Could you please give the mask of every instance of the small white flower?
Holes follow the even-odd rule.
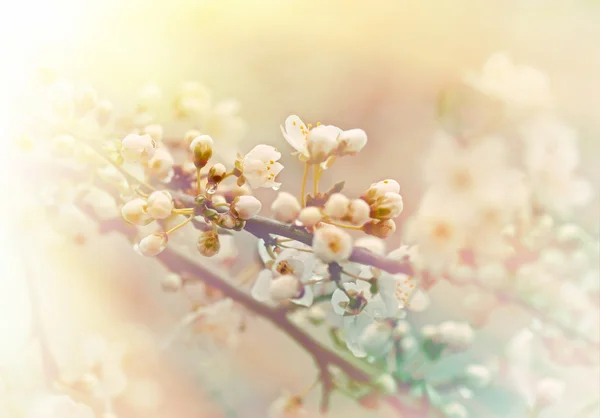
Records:
[[[164,191],[154,191],[148,198],[146,206],[146,212],[151,218],[156,219],[164,219],[171,215],[174,208],[173,200],[171,196],[168,192]]]
[[[148,174],[157,178],[162,181],[166,180],[171,176],[174,163],[174,160],[170,152],[163,148],[160,148],[155,151],[154,155],[147,163]]]
[[[385,179],[371,185],[365,194],[366,199],[368,203],[370,203],[379,197],[383,196],[386,193],[390,192],[399,194],[400,190],[400,186],[398,182],[392,179]]]
[[[35,403],[27,415],[27,418],[94,418],[94,413],[91,407],[84,404],[76,402],[66,395],[55,395],[53,396],[48,396]]]
[[[370,218],[370,206],[365,200],[361,199],[355,199],[350,202],[348,207],[348,211],[346,216],[348,221],[354,225],[361,226],[367,222]]]
[[[261,202],[253,196],[237,196],[233,201],[230,209],[233,214],[238,218],[244,220],[250,219],[256,215],[261,210],[262,206]]]
[[[183,284],[183,279],[179,274],[173,273],[168,273],[162,278],[161,282],[161,286],[164,291],[170,292],[174,292],[178,291],[182,288]]]
[[[197,168],[201,168],[205,166],[212,156],[213,150],[213,140],[210,136],[206,135],[200,135],[193,139],[190,145],[190,150],[192,153],[194,163]]]
[[[279,192],[277,197],[272,204],[271,209],[274,214],[275,219],[282,222],[290,223],[296,220],[301,210],[301,206],[296,197],[291,194],[287,192]]]
[[[337,151],[342,155],[354,155],[359,152],[363,149],[367,142],[367,136],[365,132],[361,129],[352,129],[341,132],[338,138],[338,147]]]
[[[326,161],[334,152],[337,146],[337,139],[342,130],[332,125],[320,125],[310,130],[306,137],[306,147],[309,156],[308,163],[318,164]]]
[[[326,215],[333,219],[341,219],[345,217],[348,212],[348,208],[350,204],[350,200],[343,194],[339,193],[335,193],[330,196],[325,204],[324,211]]]
[[[152,217],[146,212],[146,208],[147,202],[143,199],[137,198],[132,200],[131,200],[124,205],[121,210],[121,214],[124,220],[132,224],[141,226],[146,225],[153,221]]]
[[[168,238],[166,234],[162,233],[154,233],[147,236],[140,241],[137,247],[139,253],[145,256],[153,256],[157,255],[163,251],[166,247]]]
[[[311,228],[318,224],[322,220],[323,216],[320,209],[314,206],[310,206],[302,209],[297,219],[307,228]]]
[[[257,188],[261,187],[278,189],[281,184],[275,181],[276,176],[280,173],[283,168],[282,164],[277,161],[281,158],[281,153],[273,147],[261,144],[256,146],[248,153],[244,157],[242,162],[243,170],[243,176],[252,188]]]
[[[535,400],[537,404],[543,407],[548,406],[557,402],[562,398],[566,387],[564,382],[557,379],[551,378],[546,378],[539,381],[536,388],[536,398]]]
[[[382,196],[378,197],[371,205],[370,210],[370,217],[381,220],[388,220],[399,216],[403,210],[403,200],[400,194],[392,192],[387,192]]]
[[[294,298],[298,296],[300,289],[299,290],[300,284],[298,278],[290,274],[286,274],[272,280],[269,290],[270,297],[275,301],[279,301]]]
[[[317,256],[323,261],[327,263],[344,261],[348,259],[352,252],[353,244],[351,236],[340,228],[327,226],[319,229],[314,233],[312,245],[315,255]]]
[[[216,184],[220,183],[227,172],[226,166],[220,163],[215,163],[210,169],[208,175],[208,182],[211,184]],[[214,197],[213,195],[213,201],[214,199],[215,195]]]
[[[155,143],[149,135],[129,134],[122,141],[121,154],[125,160],[129,162],[148,161],[153,157],[156,147]]]
[[[220,240],[219,236],[217,232],[213,230],[204,231],[199,234],[197,242],[197,248],[200,253],[201,254],[206,257],[212,257],[216,255],[221,250]]]
[[[381,238],[387,238],[390,234],[394,233],[396,229],[396,225],[394,221],[390,219],[386,220],[373,220],[368,222],[364,224],[362,228],[365,233]]]

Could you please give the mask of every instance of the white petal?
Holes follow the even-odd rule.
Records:
[[[252,288],[251,293],[252,297],[257,300],[262,302],[265,301],[270,300],[270,286],[273,279],[272,274],[270,270],[263,270],[258,276]]]
[[[309,286],[304,288],[304,293],[302,297],[295,299],[290,299],[293,303],[304,306],[308,306],[307,307],[312,305],[314,299],[314,295],[312,290]]]
[[[305,136],[302,131],[308,131],[307,127],[299,117],[295,115],[291,115],[286,119],[285,124],[285,130],[283,126],[281,128],[283,135],[287,142],[295,149],[302,153],[305,148]]]
[[[333,294],[332,297],[331,301],[333,308],[334,312],[339,315],[344,315],[345,311],[345,309],[339,305],[341,304],[339,303],[345,302],[349,302],[349,298],[348,297],[342,290],[338,289],[336,289]]]

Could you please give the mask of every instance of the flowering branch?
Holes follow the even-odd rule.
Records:
[[[221,291],[223,295],[232,299],[249,310],[266,319],[295,341],[310,354],[318,368],[322,387],[322,395],[320,408],[323,412],[327,411],[331,393],[335,386],[329,367],[334,366],[338,368],[351,379],[360,383],[369,384],[373,381],[374,376],[322,345],[290,321],[283,310],[272,308],[256,300],[233,285],[231,279],[205,264],[200,264],[191,258],[168,247],[155,257],[170,271],[193,280],[201,281],[208,286]],[[113,231],[121,232],[131,238],[135,236],[135,229],[125,224],[121,219],[101,220],[88,208],[82,207],[87,215],[99,222],[100,233],[107,233]],[[419,411],[413,407],[404,404],[396,397],[390,396],[385,400],[404,417],[419,417]],[[408,386],[403,388],[408,391]]]

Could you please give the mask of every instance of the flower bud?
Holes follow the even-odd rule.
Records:
[[[380,221],[381,220],[374,220],[367,223],[363,225],[363,231],[369,235],[373,235],[380,238],[386,238],[396,230],[396,224],[392,219]]]
[[[337,227],[326,226],[319,229],[314,233],[312,245],[314,253],[323,261],[327,263],[345,261],[350,257],[353,247],[351,235]]]
[[[485,387],[490,383],[491,379],[491,374],[490,370],[486,367],[482,365],[476,364],[471,364],[466,367],[465,373],[465,377],[469,386],[474,387]]]
[[[269,290],[270,295],[273,300],[277,301],[286,300],[291,298],[295,298],[299,294],[301,289],[301,285],[299,281],[295,276],[291,275],[283,275],[273,280],[270,285]]]
[[[154,155],[147,163],[148,174],[154,176],[160,180],[164,180],[168,179],[171,174],[174,163],[173,157],[165,148],[160,148],[155,151]]]
[[[144,129],[145,134],[149,135],[153,140],[157,143],[161,142],[163,137],[163,129],[162,125],[158,124],[153,124],[146,126]]]
[[[301,207],[296,197],[289,193],[285,192],[279,192],[277,197],[272,204],[271,209],[273,211],[275,219],[282,222],[290,223],[296,220],[300,213]]]
[[[333,153],[337,146],[337,137],[340,129],[330,125],[321,125],[310,130],[306,138],[306,145],[309,155],[309,163],[321,163],[327,160],[328,157]]]
[[[342,132],[338,138],[338,145],[337,152],[341,155],[354,155],[363,149],[367,142],[367,136],[365,132],[361,129],[351,129]]]
[[[400,215],[403,210],[403,200],[400,194],[392,192],[387,192],[382,196],[378,197],[371,206],[370,216],[375,219],[386,220],[394,218]]]
[[[318,224],[322,219],[322,214],[319,208],[314,206],[310,206],[302,209],[300,213],[298,218],[306,228],[311,228]]]
[[[364,196],[369,204],[373,202],[378,198],[382,196],[387,192],[398,193],[400,192],[400,186],[398,182],[392,179],[388,179],[375,183],[373,183],[367,191]]]
[[[101,127],[107,124],[113,112],[113,106],[111,102],[105,99],[99,101],[96,107],[95,112],[95,116],[96,120]]]
[[[129,162],[147,161],[151,159],[155,152],[156,145],[149,135],[129,134],[122,141],[121,154],[124,159]]]
[[[354,225],[361,226],[365,223],[370,220],[370,207],[368,203],[362,199],[355,199],[350,202],[348,207],[348,211],[347,215],[348,221]]]
[[[218,163],[213,165],[210,169],[208,173],[208,183],[214,185],[219,183],[224,179],[222,178],[226,175],[227,171],[226,167],[222,164]]]
[[[324,210],[326,215],[333,219],[341,219],[345,217],[348,212],[348,208],[350,204],[350,200],[344,195],[340,193],[333,193],[328,199],[325,205]]]
[[[251,218],[255,216],[261,210],[262,206],[261,202],[253,196],[239,196],[234,199],[231,205],[230,211],[233,215],[239,219],[246,220]]]
[[[138,246],[138,250],[142,255],[147,256],[154,256],[162,252],[166,248],[168,237],[166,233],[154,233],[149,235],[141,240]]]
[[[124,220],[129,223],[142,226],[149,224],[153,220],[146,211],[146,200],[139,198],[128,201],[121,209],[121,214]]]
[[[215,255],[219,252],[220,248],[220,242],[218,232],[211,230],[209,231],[201,232],[198,238],[197,245],[198,250],[202,255],[207,257],[211,257]]]
[[[190,145],[190,150],[192,151],[194,164],[198,168],[204,167],[212,156],[213,148],[213,141],[211,137],[207,135],[200,135],[195,138]]]
[[[465,348],[469,346],[473,340],[474,335],[471,326],[467,323],[462,323],[451,321],[445,321],[440,324],[438,328],[440,338],[442,342],[459,349]]]
[[[173,200],[171,196],[168,192],[164,191],[154,191],[148,198],[146,207],[146,211],[148,215],[154,219],[164,219],[171,215],[174,208]]]
[[[161,281],[161,286],[163,291],[170,292],[175,292],[181,289],[183,284],[183,280],[181,276],[175,273],[169,273],[163,277]]]

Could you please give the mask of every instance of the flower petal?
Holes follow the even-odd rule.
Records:
[[[252,297],[258,301],[262,301],[261,302],[270,300],[270,286],[273,279],[272,272],[266,269],[259,274],[252,288],[251,293]]]

